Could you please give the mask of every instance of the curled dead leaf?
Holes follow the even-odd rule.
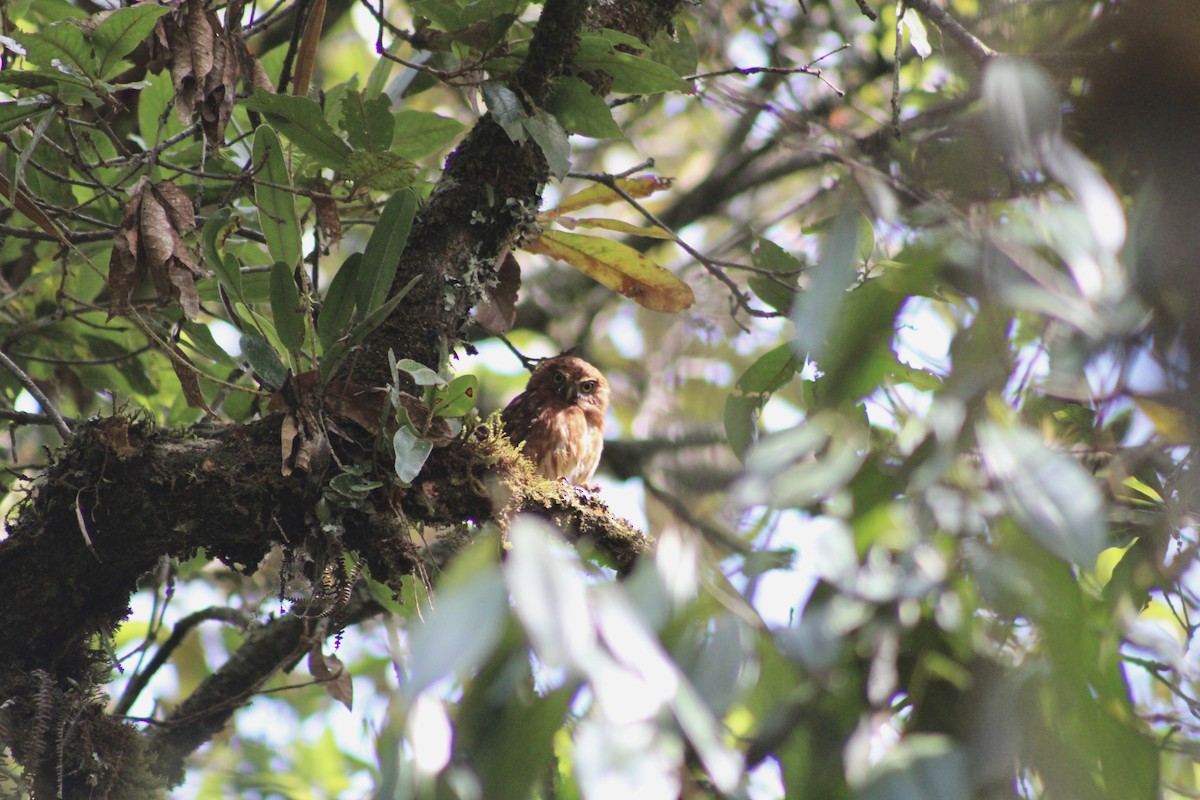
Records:
[[[336,655],[324,655],[319,643],[309,652],[308,663],[309,674],[319,683],[329,696],[346,706],[347,710],[352,710],[353,700],[353,690],[352,677],[349,671]]]
[[[497,279],[496,284],[487,288],[483,299],[475,309],[474,316],[477,323],[489,333],[498,334],[509,330],[514,325],[516,314],[516,304],[521,283],[520,265],[509,250],[498,260]]]

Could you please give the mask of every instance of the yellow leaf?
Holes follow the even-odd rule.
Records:
[[[593,205],[601,204],[606,205],[626,201],[616,192],[603,184],[594,184],[588,188],[564,198],[556,209],[546,215],[553,217]],[[647,175],[631,178],[618,179],[615,184],[632,198],[637,199],[649,196],[672,185],[673,179]]]
[[[656,225],[644,227],[614,219],[600,218],[582,218],[560,217],[556,220],[560,226],[569,230],[573,230],[577,227],[603,229],[632,235],[673,241],[675,237],[671,233]]]
[[[1135,398],[1136,406],[1144,413],[1154,426],[1156,430],[1168,444],[1179,445],[1190,444],[1193,439],[1185,414],[1181,409],[1143,397]]]
[[[607,239],[557,231],[546,231],[539,239],[523,244],[523,250],[543,254],[570,264],[603,285],[651,310],[663,312],[676,312],[689,307],[694,303],[694,294],[688,285],[650,259],[626,245]]]

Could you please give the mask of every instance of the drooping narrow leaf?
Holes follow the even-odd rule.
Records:
[[[595,184],[563,199],[553,213],[558,214],[570,213],[592,205],[604,205],[627,202],[616,191],[602,184]],[[640,199],[669,188],[673,184],[673,179],[649,175],[637,176],[639,177],[618,179],[615,183],[624,192],[634,199]]]
[[[272,315],[277,333],[282,344],[293,359],[302,346],[305,333],[304,310],[294,276],[294,269],[280,260],[273,265],[271,274],[270,293]]]
[[[299,261],[301,250],[301,232],[295,204],[291,176],[278,135],[269,125],[261,125],[255,132],[253,159],[257,171],[255,175],[255,200],[260,212],[260,226],[265,237],[271,258],[294,268]]]
[[[362,254],[354,253],[345,260],[331,282],[321,309],[317,324],[318,337],[323,347],[327,348],[343,334],[354,312],[359,273]]]
[[[656,225],[646,226],[641,226],[614,219],[602,218],[580,218],[560,217],[556,220],[560,227],[570,230],[577,228],[602,229],[637,236],[666,240],[674,240],[675,238],[670,232]]]
[[[358,292],[358,307],[361,313],[370,313],[384,302],[391,287],[401,255],[406,245],[417,207],[417,199],[414,192],[406,189],[395,193],[387,202],[363,253]]]
[[[150,4],[142,4],[131,7],[116,9],[97,26],[92,37],[97,63],[98,74],[102,80],[109,80],[120,69],[119,61],[133,50],[150,34],[159,18],[170,11],[169,7]]]
[[[616,241],[558,231],[547,231],[538,239],[524,244],[523,248],[531,252],[540,253],[568,263],[607,287],[651,310],[665,312],[676,312],[692,306],[695,298],[691,288],[674,275],[634,249]]]

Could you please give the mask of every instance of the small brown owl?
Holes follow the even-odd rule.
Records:
[[[599,463],[603,446],[603,431],[609,398],[609,385],[600,371],[586,361],[574,356],[559,356],[540,363],[531,376],[524,391],[511,401],[502,413],[505,429],[513,444],[525,443],[523,452],[546,478],[552,480],[562,479],[572,484],[586,484],[592,477]]]

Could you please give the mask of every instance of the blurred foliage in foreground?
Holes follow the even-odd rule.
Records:
[[[171,427],[208,418],[240,423],[265,412],[264,390],[337,354],[338,335],[379,308],[391,280],[377,248],[402,247],[416,200],[428,194],[446,152],[486,105],[512,137],[532,136],[557,176],[620,172],[653,157],[655,222],[612,202],[583,226],[630,238],[611,263],[537,260],[578,234],[553,232],[521,253],[522,305],[491,310],[520,346],[550,351],[583,338],[617,392],[607,474],[641,491],[655,550],[622,582],[532,520],[517,520],[502,544],[486,535],[427,586],[416,582],[388,616],[345,631],[337,656],[308,662],[328,692],[295,674],[282,675],[193,764],[187,796],[551,798],[771,797],[882,800],[1031,797],[1135,800],[1200,794],[1193,446],[1197,424],[1196,185],[1200,185],[1198,13],[1188,2],[699,2],[650,45],[594,32],[585,37],[580,70],[608,71],[618,103],[605,103],[574,77],[555,88],[555,108],[528,110],[502,83],[522,56],[538,13],[523,1],[385,3],[406,68],[374,55],[371,4],[331,22],[317,50],[319,101],[268,92],[296,62],[286,43],[258,42],[254,94],[209,63],[155,72],[129,64],[169,10],[146,3],[102,17],[84,3],[11,0],[3,10],[0,122],[0,353],[0,412],[11,422],[6,485],[42,466],[54,421],[17,403],[30,379],[68,420],[128,405]],[[242,641],[243,627],[280,610],[278,568],[244,579],[201,560],[170,566],[112,645],[129,679],[168,624],[204,606],[236,608],[230,626],[191,633],[133,708],[145,724],[182,699]],[[194,24],[236,57],[245,28],[216,7]],[[660,308],[642,309],[612,293],[628,277],[654,276]],[[490,363],[476,363],[482,394],[493,407],[516,385]],[[212,334],[238,330],[242,352],[232,355]],[[0,790],[22,786],[20,770],[5,768]]]

